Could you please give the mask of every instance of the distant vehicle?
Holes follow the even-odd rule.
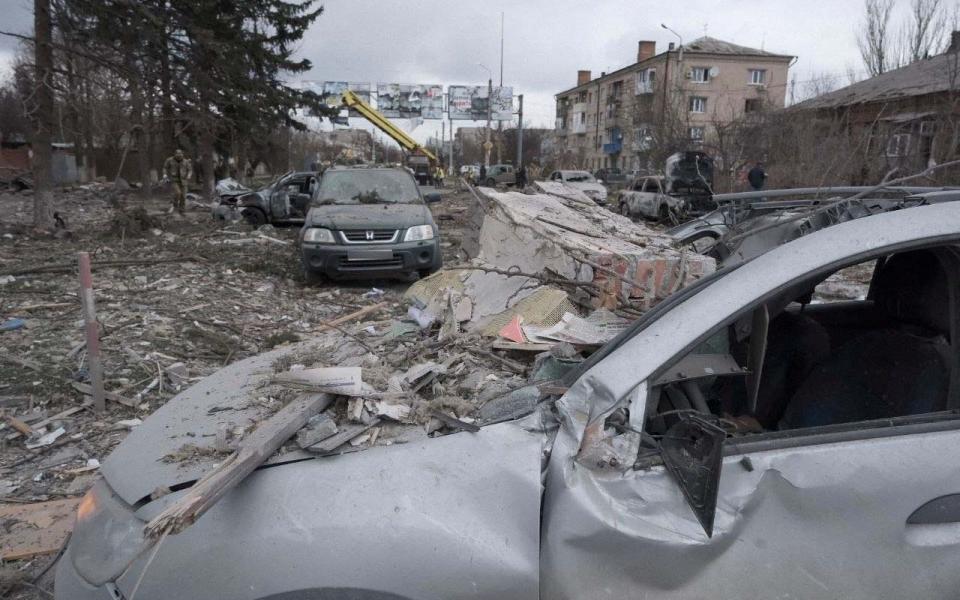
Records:
[[[214,210],[214,215],[221,218],[230,218],[231,214],[237,214],[251,225],[257,227],[268,223],[275,224],[298,224],[303,222],[313,193],[321,174],[315,171],[306,172],[288,172],[274,180],[259,190],[254,191],[238,186],[235,182],[218,186],[219,204]]]
[[[627,181],[627,177],[620,168],[603,168],[595,170],[594,174],[600,184],[601,183],[607,185],[615,185],[624,183]]]
[[[620,214],[633,219],[641,218],[665,221],[669,219],[672,214],[683,214],[686,202],[684,198],[671,195],[666,192],[666,178],[662,176],[648,176],[635,178],[627,188],[616,193],[614,204]]]
[[[308,283],[319,283],[325,277],[355,276],[364,277],[428,275],[441,267],[442,259],[439,243],[439,232],[426,203],[441,201],[438,193],[422,194],[414,179],[407,170],[400,168],[334,167],[325,172],[315,193],[300,236],[300,248],[304,277]]]
[[[550,175],[549,180],[563,182],[581,191],[599,205],[606,205],[608,192],[606,188],[590,173],[586,171],[564,170],[555,171]]]
[[[432,163],[429,157],[420,152],[415,151],[408,154],[406,161],[407,166],[413,174],[418,184],[423,185],[427,185],[431,183],[433,178],[432,167]]]
[[[479,177],[480,169],[479,165],[471,164],[473,165],[461,165],[459,172],[461,176],[468,179],[472,181],[476,181]]]
[[[491,165],[487,168],[485,178],[479,184],[489,187],[494,187],[499,184],[510,186],[516,185],[516,174],[513,165],[504,164]],[[478,178],[479,176],[479,168],[478,170]]]
[[[667,158],[665,168],[666,183],[665,188],[666,193],[676,196],[683,196],[686,200],[686,210],[688,214],[693,216],[703,214],[716,208],[716,204],[711,200],[713,193],[713,159],[708,155],[699,151],[685,151],[676,153]]]

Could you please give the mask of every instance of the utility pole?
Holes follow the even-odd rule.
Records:
[[[486,139],[484,144],[485,154],[485,166],[489,168],[490,164],[490,156],[492,147],[491,138],[492,103],[493,99],[492,76],[488,81],[487,123],[486,132]]]
[[[446,121],[441,119],[442,131],[440,148],[440,152],[438,156],[438,166],[442,167],[444,158],[443,154],[445,150],[446,144],[446,138],[445,134],[446,126]]]
[[[50,0],[34,0],[34,16],[35,34],[34,55],[35,71],[34,76],[36,108],[34,133],[31,145],[33,154],[32,163],[35,190],[33,205],[33,226],[42,229],[52,228],[53,223],[52,164],[52,137],[55,109],[53,72],[54,64],[52,42],[52,25]]]
[[[448,156],[448,172],[453,174],[453,158],[454,144],[453,142],[454,138],[454,134],[453,121],[454,120],[450,119],[450,129],[451,135],[450,140],[450,144]]]
[[[515,165],[517,170],[521,168],[523,164],[522,156],[523,142],[523,94],[519,94],[518,97],[519,104],[517,134],[517,149]]]

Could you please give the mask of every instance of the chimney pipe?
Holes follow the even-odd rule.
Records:
[[[592,77],[591,76],[592,74],[590,70],[579,70],[577,77],[577,86],[579,86],[590,82]]]
[[[648,41],[642,40],[638,42],[638,46],[637,63],[642,62],[652,57],[656,54],[656,41]]]
[[[957,52],[960,48],[960,31],[953,30],[951,34],[951,41],[949,46],[947,52]]]

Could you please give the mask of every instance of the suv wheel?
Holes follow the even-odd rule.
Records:
[[[485,181],[485,185],[488,187],[496,187],[496,180],[493,178],[489,178]]]
[[[258,228],[266,223],[266,215],[261,210],[254,208],[245,208],[242,212],[245,221],[254,228]]]
[[[324,281],[324,277],[321,273],[314,271],[310,269],[304,265],[302,269],[304,281],[307,286],[314,286],[321,285]]]
[[[619,211],[621,215],[629,218],[630,217],[630,213],[628,205],[625,203],[621,203],[619,207]]]

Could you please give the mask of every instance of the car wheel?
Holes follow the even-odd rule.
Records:
[[[304,281],[307,286],[314,286],[321,285],[324,281],[324,277],[321,273],[311,270],[305,266],[302,268]]]
[[[621,215],[629,218],[630,217],[630,213],[628,205],[625,203],[621,203],[619,206],[619,212]]]
[[[496,187],[496,180],[492,178],[488,178],[485,182],[486,187]]]
[[[418,270],[419,278],[425,278],[437,272],[439,270],[434,268],[428,268],[430,269],[426,269],[420,270],[419,271]]]
[[[665,204],[661,204],[658,213],[658,220],[661,222],[666,222],[670,220],[670,212],[668,206]]]
[[[266,223],[266,215],[259,209],[248,208],[243,210],[242,214],[246,222],[254,228],[258,228]]]

